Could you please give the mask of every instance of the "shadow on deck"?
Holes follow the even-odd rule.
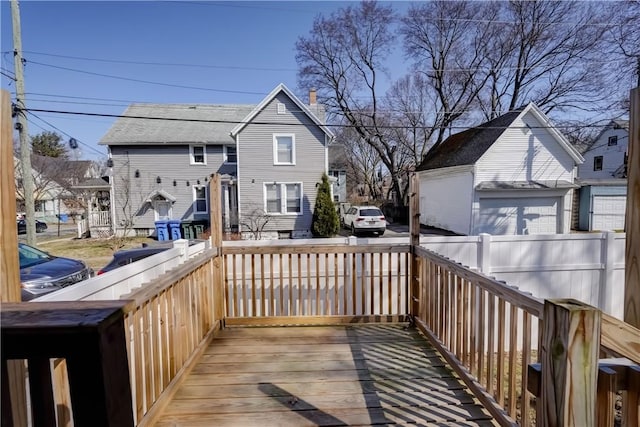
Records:
[[[191,372],[184,380],[158,419],[157,426],[270,426],[308,426],[418,424],[494,425],[492,418],[419,331],[404,324],[289,327],[232,327],[219,331]]]

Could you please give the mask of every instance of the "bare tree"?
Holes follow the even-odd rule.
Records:
[[[111,246],[114,251],[123,247],[135,228],[137,218],[141,213],[145,203],[144,198],[144,193],[145,189],[140,187],[139,183],[133,181],[134,174],[131,170],[131,166],[128,154],[127,154],[124,161],[114,163],[114,187],[113,192],[115,200],[113,201],[116,214],[116,221],[114,233],[111,242]],[[148,191],[152,191],[149,187]]]
[[[602,107],[607,97],[611,95],[610,87],[604,84],[608,75],[602,61],[604,25],[610,18],[608,7],[600,3],[569,1],[518,1],[485,3],[436,1],[417,5],[411,9],[403,21],[402,32],[407,53],[415,60],[416,67],[428,76],[438,96],[439,113],[444,117],[434,123],[444,128],[473,108],[479,107],[485,119],[489,120],[529,102],[534,102],[548,113],[554,109]],[[441,142],[441,132],[435,142]]]
[[[495,3],[435,1],[412,6],[402,20],[400,32],[403,36],[405,53],[414,60],[414,69],[427,79],[427,86],[432,86],[431,127],[435,130],[433,143],[438,145],[444,138],[448,128],[455,121],[467,114],[476,101],[478,93],[483,89],[488,77],[481,70],[487,66],[483,48],[491,33],[489,22],[496,10]]]
[[[385,101],[391,117],[391,121],[402,125],[389,128],[390,138],[396,145],[396,151],[397,173],[400,177],[402,185],[403,194],[407,194],[409,183],[409,175],[415,166],[420,163],[430,148],[435,134],[440,131],[434,123],[436,115],[433,108],[436,104],[435,95],[427,78],[421,73],[415,73],[406,76],[394,83],[387,93]]]
[[[636,74],[635,86],[640,86],[640,1],[636,0],[627,0],[622,3],[623,7],[619,7],[621,2],[616,3],[615,12],[611,14],[618,19],[618,25],[612,25],[608,27],[608,37],[607,42],[621,55],[620,60],[616,65],[627,75],[631,75]]]
[[[33,153],[31,157],[32,169],[32,173],[34,180],[34,200],[36,204],[44,200],[56,200],[60,198],[69,198],[73,196],[70,190],[68,162],[64,159],[37,155]],[[23,172],[21,162],[16,162],[16,191],[17,195],[20,200],[25,200],[23,181]]]
[[[249,232],[253,240],[262,240],[262,234],[265,228],[270,221],[272,217],[261,208],[256,207],[247,214],[242,214],[242,219],[241,226]]]
[[[307,88],[316,87],[321,100],[328,108],[329,113],[339,116],[347,126],[352,127],[361,140],[373,148],[392,177],[392,183],[396,196],[396,203],[401,203],[403,195],[397,173],[396,148],[384,130],[389,126],[389,117],[381,111],[383,93],[381,88],[386,74],[385,61],[393,47],[394,37],[392,26],[394,19],[394,13],[391,7],[368,1],[360,3],[357,7],[349,7],[342,9],[326,18],[321,16],[316,18],[309,36],[299,38],[296,44],[297,53],[296,58],[300,68],[298,74],[299,86]]]
[[[372,146],[362,139],[358,133],[351,127],[345,127],[340,130],[336,137],[336,143],[342,144],[344,153],[344,160],[347,166],[347,172],[352,182],[357,184],[351,188],[358,197],[365,197],[369,200],[378,200],[382,198],[378,181],[377,172],[381,167],[381,162],[379,154]]]

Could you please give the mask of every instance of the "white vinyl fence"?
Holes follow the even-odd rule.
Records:
[[[421,245],[453,260],[543,299],[556,298],[574,298],[597,307],[622,320],[623,309],[625,270],[625,233],[604,232],[600,233],[558,234],[523,236],[493,236],[485,234],[479,236],[429,237],[421,238]]]

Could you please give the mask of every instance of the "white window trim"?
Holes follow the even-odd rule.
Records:
[[[229,147],[225,145],[223,150],[224,152],[224,163],[229,164],[237,164],[237,160],[238,156],[237,147],[233,147],[236,148],[236,161],[234,162],[230,162],[228,159],[228,151],[227,151]]]
[[[273,134],[273,165],[296,165],[296,151],[295,134],[277,133],[279,134]],[[290,137],[292,141],[292,162],[288,163],[289,162],[278,162],[278,149],[277,138],[280,137]]]
[[[302,182],[263,182],[263,210],[266,215],[281,216],[300,216],[304,214],[304,207],[303,203],[304,197],[304,188]],[[300,186],[300,212],[294,213],[286,212],[286,184],[296,184]],[[281,200],[280,201],[280,212],[268,212],[267,207],[267,197],[266,186],[274,184],[279,185],[280,187]]]
[[[193,214],[198,214],[209,213],[208,196],[208,189],[206,185],[192,185],[193,210]],[[196,196],[196,189],[199,188],[204,188],[205,190],[205,194],[204,198],[205,202],[205,210],[203,211],[197,210],[197,200],[199,200]]]
[[[192,165],[207,165],[207,159],[206,146],[204,145],[190,145],[189,147],[190,163]],[[199,147],[203,149],[203,162],[201,163],[199,162],[195,162],[194,149],[194,147]]]
[[[170,201],[164,200],[153,200],[152,204],[154,212],[155,221],[162,220],[167,220],[173,218],[172,210],[173,206],[173,205]],[[167,203],[169,206],[168,213],[168,217],[166,218],[160,218],[159,215],[158,209],[157,207],[158,203]]]

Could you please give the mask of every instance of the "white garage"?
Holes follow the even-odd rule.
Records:
[[[626,196],[620,195],[592,195],[591,223],[593,230],[620,230],[624,229],[625,221]]]
[[[611,179],[607,180],[587,180],[581,181],[582,185],[579,192],[579,229],[586,231],[610,231],[624,230],[627,192],[627,181],[624,179]]]
[[[558,233],[560,228],[560,213],[561,197],[497,198],[485,197],[479,199],[479,211],[477,228],[479,232],[497,235],[522,235],[552,233]]]

